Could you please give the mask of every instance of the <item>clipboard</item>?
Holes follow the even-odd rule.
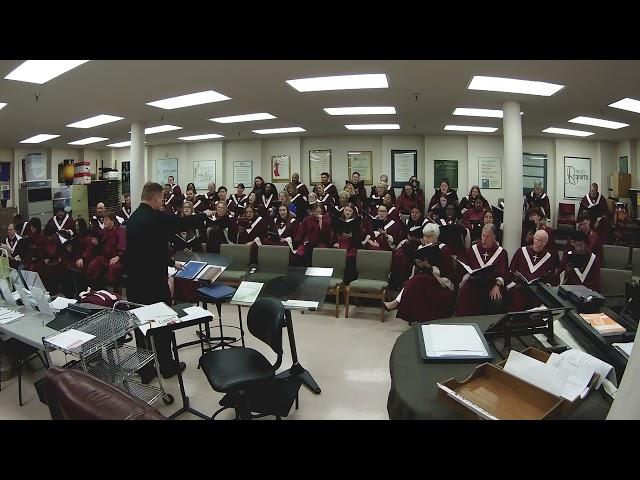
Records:
[[[418,331],[418,339],[421,358],[424,363],[477,363],[490,362],[494,357],[492,350],[485,338],[483,333],[477,323],[468,324],[456,323],[448,322],[450,323],[438,323],[433,325],[454,325],[458,326],[463,325],[470,325],[474,327],[488,355],[484,356],[471,356],[467,355],[438,357],[431,357],[427,355],[423,333],[422,326],[421,324],[417,325]]]

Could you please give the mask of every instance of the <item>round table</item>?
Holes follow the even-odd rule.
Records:
[[[390,356],[390,365],[391,385],[387,405],[390,420],[459,420],[464,418],[436,399],[437,389],[436,383],[453,378],[460,380],[467,378],[477,366],[485,362],[467,363],[424,363],[421,357],[418,336],[420,325],[415,325],[399,336],[395,343]],[[590,393],[580,406],[564,419],[605,419],[610,407],[602,388]],[[430,323],[476,323],[483,331],[499,319],[501,315],[449,318]],[[532,337],[523,337],[531,346],[538,342]],[[494,351],[493,363],[498,363],[503,359]]]

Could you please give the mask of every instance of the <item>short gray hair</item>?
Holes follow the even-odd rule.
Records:
[[[537,187],[542,187],[542,181],[540,180],[534,182],[534,188]]]
[[[429,223],[424,226],[423,231],[423,236],[430,235],[434,236],[436,241],[439,238],[440,230],[437,224],[431,223]]]
[[[484,225],[482,231],[487,230],[491,232],[493,234],[494,238],[497,237],[497,230],[496,226],[492,223],[490,223]]]

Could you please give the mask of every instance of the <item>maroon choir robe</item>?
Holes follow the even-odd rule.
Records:
[[[306,254],[316,247],[326,248],[330,246],[331,239],[333,232],[331,219],[329,215],[322,215],[322,228],[320,228],[318,216],[314,215],[310,215],[301,222],[296,235],[295,242],[298,246],[296,250],[296,255],[302,256]]]
[[[306,216],[306,212],[308,208],[308,197],[300,191],[290,199],[290,203],[295,205],[296,209],[296,218],[300,221]]]
[[[391,189],[387,189],[383,194],[383,198],[385,194],[389,194],[391,197],[395,205],[395,203],[397,199],[393,188],[389,188]],[[371,191],[369,197],[369,198],[373,198],[376,194],[376,185],[371,186]]]
[[[451,317],[454,309],[454,303],[453,282],[442,273],[435,270],[428,272],[419,271],[405,283],[396,316],[410,323],[421,323],[443,318]],[[440,282],[437,277],[442,278]]]
[[[468,281],[468,273],[463,276],[460,286],[456,309],[456,316],[470,316],[488,314],[484,306],[488,300],[491,289],[497,284],[492,278],[486,282],[476,281]],[[508,272],[508,254],[496,241],[490,249],[483,249],[481,242],[476,242],[471,246],[467,252],[465,263],[474,270],[491,265],[495,265],[496,269],[496,274],[495,278],[501,286],[505,286],[505,279],[509,279]],[[506,291],[502,288],[503,300]]]
[[[193,206],[193,212],[196,213],[200,213],[209,208],[209,202],[205,195],[197,195],[194,199]]]
[[[463,259],[466,257],[467,253],[465,246],[465,240],[470,231],[460,224],[454,219],[447,219],[442,218],[434,222],[440,229],[440,234],[439,238],[443,243],[447,244],[452,254],[457,256],[458,258]]]
[[[61,284],[64,278],[66,270],[63,260],[63,250],[60,239],[57,233],[51,239],[43,235],[42,243],[43,247],[41,254],[41,262],[38,271],[47,290],[51,292],[55,291],[55,286]]]
[[[483,225],[484,213],[485,213],[483,209],[477,210],[475,208],[467,209],[463,215],[462,222],[463,226],[469,230],[471,241],[475,241],[481,237],[481,232]]]
[[[9,263],[11,268],[16,268],[20,261],[19,253],[16,253],[16,248],[21,237],[17,234],[14,233],[14,237],[7,237],[3,243],[3,247],[10,253],[10,258]],[[15,257],[19,257],[16,259]]]
[[[550,202],[547,193],[543,192],[538,196],[535,195],[535,191],[532,190],[530,193],[525,196],[525,211],[531,208],[536,207],[541,208],[546,218],[549,219],[551,214]]]
[[[338,202],[334,200],[334,199],[329,193],[325,193],[325,195],[321,197],[317,198],[318,203],[321,203],[324,207],[327,212],[329,212],[334,205],[338,204]]]
[[[255,242],[251,244],[251,263],[257,263],[257,258],[258,246],[262,245],[267,238],[268,220],[260,216],[258,216],[251,221],[245,220],[245,222],[250,222],[244,226],[238,225],[237,244],[246,244],[249,242]]]
[[[228,208],[230,212],[234,213],[234,215],[238,215],[244,208],[246,204],[246,201],[248,196],[244,194],[240,196],[236,194],[232,194],[228,202]]]
[[[213,209],[214,204],[219,200],[219,196],[217,192],[211,192],[207,191],[204,196],[206,200],[208,203],[207,208],[212,209]]]
[[[271,226],[269,231],[278,234],[278,240],[269,236],[266,238],[264,243],[269,245],[286,246],[290,249],[290,263],[293,261],[297,245],[294,242],[301,222],[295,218],[291,218],[287,221],[283,220],[280,218],[276,218],[271,221]]]
[[[609,208],[606,200],[599,191],[598,196],[594,201],[588,194],[583,197],[580,203],[578,214],[584,211],[588,211],[591,219],[592,226],[598,234],[603,245],[607,243],[610,226],[610,219]],[[596,228],[595,225],[597,218],[603,216]]]
[[[431,210],[435,205],[435,207],[439,206],[440,198],[442,194],[439,189],[438,189],[431,198],[428,206],[428,210]],[[458,199],[456,191],[451,190],[446,194],[447,200],[447,205],[458,205]]]
[[[174,212],[181,210],[184,200],[184,196],[181,191],[181,188],[177,184],[173,184],[170,190],[168,201],[172,208]]]
[[[411,276],[413,271],[413,267],[417,249],[421,246],[421,241],[418,239],[410,237],[400,242],[400,243],[393,253],[392,259],[390,279],[390,284],[395,287],[402,287]]]
[[[90,230],[93,236],[100,239],[104,232],[105,228],[104,221],[104,217],[99,217],[94,215],[91,220]]]
[[[529,287],[523,284],[522,279],[516,276],[514,272],[518,272],[529,281],[544,277],[543,282],[553,284],[557,284],[555,278],[557,266],[557,262],[555,257],[546,247],[542,252],[536,253],[531,246],[524,246],[517,250],[512,259],[510,266],[510,281],[507,285],[507,289],[509,293],[509,311],[522,311],[539,306],[542,302]]]
[[[229,215],[224,215],[220,217],[215,215],[209,219],[214,222],[215,226],[211,226],[208,223],[207,232],[206,249],[208,253],[214,253],[219,254],[221,245],[233,243],[236,238],[237,233],[235,230],[234,222],[230,220]]]
[[[27,241],[29,245],[29,249],[25,249],[25,254],[21,256],[27,270],[34,271],[42,274],[44,267],[44,255],[46,238],[42,232],[37,233],[32,233],[22,241]]]
[[[347,250],[346,257],[355,259],[357,254],[357,250],[362,247],[360,235],[362,230],[361,224],[361,220],[358,216],[345,221],[349,223],[355,222],[354,232],[351,237],[347,236],[343,233],[339,233],[334,230],[332,233],[331,245],[338,244],[338,248]]]
[[[278,195],[275,193],[270,194],[268,197],[265,195],[258,199],[258,211],[259,215],[268,218],[272,213],[273,203],[278,200]]]
[[[371,222],[364,227],[364,238],[362,242],[363,247],[369,250],[375,250],[394,251],[397,245],[406,237],[402,223],[398,220],[390,219],[388,218],[383,228],[384,234],[378,230],[373,230]],[[379,245],[375,246],[368,243],[369,240],[376,241]],[[387,236],[387,235],[392,236],[392,241]]]
[[[63,261],[67,269],[75,269],[80,270],[86,274],[86,272],[91,261],[96,255],[98,248],[90,242],[91,234],[81,236],[79,235],[74,236],[71,242],[71,251],[65,250]],[[84,260],[82,268],[78,268],[76,262],[80,259]]]
[[[396,201],[395,205],[399,211],[400,214],[410,214],[411,210],[416,207],[420,208],[419,207],[419,198],[414,194],[409,196],[403,191]]]
[[[87,277],[93,281],[97,280],[101,275],[106,273],[106,279],[109,285],[119,286],[123,267],[123,257],[124,253],[118,233],[119,227],[114,227],[110,229],[105,229],[102,236],[99,240],[96,255],[91,261],[87,269]],[[110,260],[116,256],[120,258],[115,264],[110,265]]]
[[[564,254],[561,264],[558,270],[558,276],[560,285],[583,285],[588,288],[600,293],[601,285],[601,262],[600,257],[593,253],[588,252],[586,265],[582,268],[571,268],[567,271],[567,265],[571,260],[573,253],[572,251]]]
[[[602,258],[603,248],[603,244],[600,236],[594,231],[591,229],[587,235],[587,241],[586,246],[587,252],[595,253],[598,257]],[[568,240],[564,248],[564,252],[566,253],[574,249],[570,240]]]
[[[399,222],[401,222],[400,211],[397,207],[393,206],[389,207],[387,207],[387,218],[395,220]]]
[[[70,215],[66,214],[64,218],[59,222],[56,216],[52,217],[47,223],[47,225],[51,225],[56,228],[56,232],[60,232],[63,230],[68,230],[73,236],[76,232],[75,222]]]
[[[337,189],[337,187],[330,182],[328,184],[324,185],[324,191],[325,195],[327,194],[331,197],[333,204],[338,204],[339,202],[339,195]]]

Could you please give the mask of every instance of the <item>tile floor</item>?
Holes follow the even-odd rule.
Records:
[[[379,308],[364,306],[351,306],[350,318],[334,318],[330,300],[319,313],[293,313],[295,335],[300,363],[310,371],[322,389],[322,394],[316,395],[303,386],[300,391],[300,407],[297,411],[293,407],[288,419],[388,419],[386,405],[390,384],[388,365],[390,352],[397,337],[408,328],[407,323],[395,317],[395,313],[388,312],[384,323],[379,322]],[[3,383],[0,393],[0,419],[50,419],[48,408],[39,401],[33,383],[45,374],[37,359],[32,363],[35,368],[26,367],[23,377],[23,408],[18,405],[17,376]],[[198,344],[180,350],[180,359],[188,364],[183,376],[186,390],[193,408],[209,415],[219,408],[218,401],[223,396],[211,389],[203,373],[196,367],[201,352]],[[179,408],[180,398],[177,377],[164,381],[165,389],[177,399],[173,405],[166,406],[160,401],[156,405],[163,414],[169,415]],[[245,331],[247,345],[260,351],[272,362],[276,355],[263,343]],[[230,325],[238,325],[237,308],[224,304],[222,318]],[[178,343],[196,339],[195,328],[179,330],[177,336]],[[285,353],[282,370],[291,366],[291,358],[285,333]],[[235,415],[228,409],[215,419],[231,419]],[[53,356],[54,364],[64,364],[64,356]],[[196,419],[192,414],[183,414],[180,419]],[[243,308],[243,320],[248,309]],[[229,334],[234,329],[227,329],[224,334]],[[344,305],[339,313],[344,316]]]

